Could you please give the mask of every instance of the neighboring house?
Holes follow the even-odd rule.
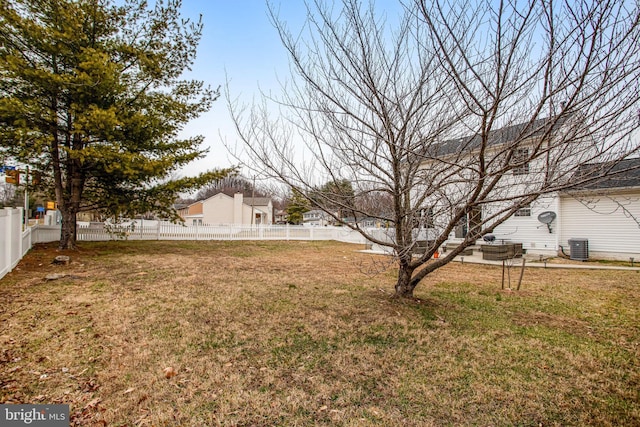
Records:
[[[81,211],[83,212],[78,212],[76,216],[76,221],[79,222],[94,222],[99,221],[102,217],[102,215],[101,215],[95,211]]]
[[[333,218],[327,213],[321,210],[317,209],[312,210],[308,211],[303,214],[303,226],[325,226],[333,224]]]
[[[562,251],[570,255],[569,240],[587,240],[591,257],[629,260],[631,257],[640,260],[640,168],[640,159],[630,159],[620,164],[610,172],[628,171],[615,178],[570,191],[546,193],[529,205],[525,206],[493,230],[496,240],[522,243],[527,252],[544,255],[555,255]],[[528,185],[528,180],[536,180],[536,175],[545,170],[546,165],[532,161],[523,163],[503,178],[504,183],[499,190],[506,196],[518,191],[520,185]],[[470,211],[449,236],[448,242],[462,241],[470,228],[501,208],[500,202],[493,202]],[[539,141],[545,129],[543,121],[538,121],[530,125],[516,125],[497,130],[489,149],[500,150],[501,146],[508,143],[511,136],[522,131],[523,126],[531,126],[537,130],[532,132],[529,140],[533,146]],[[462,139],[447,142],[436,147],[438,153],[428,153],[435,158],[450,155],[460,156]],[[565,155],[556,159],[554,165],[559,170],[573,170],[580,160],[574,157]],[[465,188],[451,186],[442,190],[453,199],[464,194]],[[430,216],[434,212],[446,212],[435,198],[427,209]],[[585,149],[578,154],[587,158],[591,156],[590,147],[593,141],[585,141]],[[465,140],[465,149],[473,156],[474,141]],[[518,151],[522,151],[522,157],[526,158],[528,149],[526,140]],[[547,135],[564,131],[562,122]],[[494,193],[494,200],[501,200]],[[437,215],[434,219],[437,228]]]
[[[286,224],[287,222],[287,212],[284,210],[276,210],[274,214],[274,223],[277,224]]]
[[[196,202],[184,208],[178,210],[179,215],[183,218],[188,225],[215,225],[224,224],[247,225],[271,225],[273,222],[273,206],[270,198],[245,198],[242,193],[236,193],[233,198],[223,193],[219,193],[204,200]]]
[[[379,219],[368,217],[360,218],[356,220],[352,217],[348,218],[344,218],[343,221],[346,225],[355,224],[361,228],[378,228],[382,227],[383,222]]]

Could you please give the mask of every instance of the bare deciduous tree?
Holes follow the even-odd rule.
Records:
[[[639,12],[637,3],[593,0],[575,1],[532,0],[524,1],[404,1],[402,17],[385,18],[375,7],[356,0],[344,0],[337,10],[318,0],[309,6],[307,23],[301,31],[292,31],[271,7],[271,18],[290,57],[292,74],[279,97],[264,96],[262,103],[245,107],[232,100],[228,102],[243,144],[236,154],[253,170],[279,180],[308,196],[323,182],[351,181],[356,199],[366,200],[372,194],[385,194],[392,209],[377,209],[367,202],[343,204],[352,217],[373,217],[392,225],[392,237],[349,223],[372,242],[390,247],[397,259],[398,276],[395,288],[397,297],[411,297],[419,281],[449,262],[465,248],[540,197],[603,178],[619,161],[638,154],[638,145],[632,138],[638,127],[640,65]],[[426,263],[462,222],[466,226],[458,247],[432,262]],[[430,241],[426,253],[416,257],[413,251],[418,237]],[[324,194],[327,206],[341,203],[341,198]],[[427,236],[417,237],[416,228],[427,227]],[[578,173],[585,164],[591,165],[589,175]]]
[[[215,181],[201,188],[194,196],[194,201],[203,200],[220,193],[223,193],[229,196],[232,196],[236,193],[243,193],[245,197],[270,197],[269,189],[256,186],[254,182],[249,178],[244,177],[240,175],[230,175]]]

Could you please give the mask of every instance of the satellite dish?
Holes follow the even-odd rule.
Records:
[[[540,213],[538,216],[538,221],[544,224],[546,224],[548,229],[549,233],[552,233],[551,225],[550,224],[554,221],[556,217],[556,213],[551,211],[547,211]]]
[[[538,221],[544,224],[548,224],[552,223],[555,219],[556,217],[556,213],[551,211],[547,211],[540,213],[538,216]]]

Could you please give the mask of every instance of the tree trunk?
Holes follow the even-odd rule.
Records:
[[[409,267],[408,263],[402,262],[401,260],[398,272],[398,277],[397,282],[395,286],[395,297],[400,298],[413,299],[413,291],[418,283],[411,280],[414,269]]]
[[[76,229],[77,225],[76,220],[77,212],[72,209],[62,210],[62,220],[61,233],[59,245],[59,250],[76,250]]]
[[[62,215],[61,237],[59,245],[59,249],[69,249],[76,250],[77,222],[77,214],[80,210],[80,202],[84,183],[84,179],[81,173],[75,172],[74,176],[68,180],[70,191],[66,194],[70,194],[68,198],[59,197],[58,202],[60,211]],[[72,168],[76,171],[80,168]]]

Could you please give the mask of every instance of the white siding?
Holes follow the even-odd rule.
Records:
[[[235,223],[234,218],[234,198],[228,196],[224,194],[220,193],[203,201],[203,224],[209,225],[228,224]]]
[[[252,213],[254,215],[260,212],[254,205],[253,210],[250,205],[248,205],[244,203],[240,206],[242,206],[242,224],[245,225],[251,225],[256,223],[252,221]]]
[[[569,254],[568,239],[583,238],[588,239],[590,257],[618,259],[628,260],[630,256],[640,261],[640,226],[637,222],[640,218],[640,189],[634,192],[613,194],[606,196],[561,197],[562,228],[559,242],[564,248],[566,253]]]
[[[537,218],[540,213],[547,211],[551,211],[558,214],[558,197],[542,197],[531,206],[531,216],[525,217],[517,217],[513,216],[495,229],[493,234],[500,240],[502,239],[523,244],[523,249],[530,253],[550,254],[555,255],[557,248],[557,234],[559,231],[559,217],[551,223],[551,233],[547,225],[540,223]]]

